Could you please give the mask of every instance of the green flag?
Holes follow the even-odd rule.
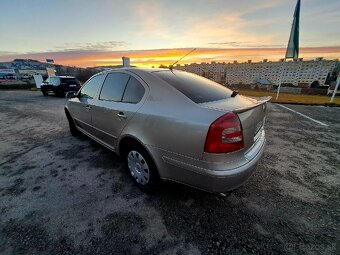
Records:
[[[302,1],[298,0],[297,3],[294,14],[294,18],[291,31],[287,49],[285,58],[288,59],[288,58],[292,58],[295,60],[299,59],[298,58],[299,52],[299,33],[300,13],[300,8],[301,2]]]

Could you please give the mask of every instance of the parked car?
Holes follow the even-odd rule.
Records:
[[[332,81],[329,87],[328,86],[327,94],[328,96],[332,96],[336,87],[336,81]],[[336,92],[336,95],[339,95],[340,94],[340,90],[339,88]]]
[[[25,74],[20,74],[20,79],[23,80],[27,80],[33,77],[31,76],[33,75]]]
[[[71,91],[76,92],[80,89],[81,86],[79,81],[74,77],[70,76],[53,76],[55,77],[50,77],[45,81],[41,84],[41,90],[43,94],[43,95],[47,96],[49,92],[53,92],[55,95],[60,96],[65,96],[66,93]]]
[[[266,112],[266,102],[270,99],[258,100],[242,96],[212,81],[190,73],[173,70],[150,68],[122,68],[96,74],[85,83],[77,94],[73,93],[66,96],[71,97],[66,104],[65,111],[69,124],[71,134],[76,135],[81,132],[118,154],[125,160],[131,175],[137,186],[144,190],[152,189],[159,179],[167,181],[174,181],[211,192],[223,192],[232,190],[243,184],[253,173],[259,160],[263,154],[265,143],[264,123]]]

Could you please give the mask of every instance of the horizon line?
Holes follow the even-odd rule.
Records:
[[[81,50],[77,49],[66,51],[56,51],[36,52],[20,54],[1,54],[0,50],[0,62],[9,62],[15,59],[34,59],[43,62],[47,59],[54,59],[56,64],[85,67],[104,66],[120,64],[122,56],[130,57],[132,64],[146,66],[167,65],[178,59],[187,53],[193,47],[186,47],[182,48],[143,49],[135,50]],[[251,60],[260,61],[264,59],[273,60],[279,60],[284,58],[285,47],[259,47],[235,48],[205,47],[199,48],[198,46],[197,50],[181,61],[181,64],[209,62],[213,61],[218,62],[243,61]],[[340,59],[340,45],[338,46],[308,46],[300,48],[300,58],[309,59],[314,59],[318,57],[323,57],[326,59]]]

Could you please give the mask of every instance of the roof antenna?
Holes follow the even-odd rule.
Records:
[[[170,68],[171,72],[173,68],[175,64],[176,64],[184,58],[190,54],[197,49],[195,48],[193,49],[185,55],[169,66],[169,70]]]

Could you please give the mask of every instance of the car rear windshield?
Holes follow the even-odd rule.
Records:
[[[194,102],[199,104],[209,102],[216,101],[228,98],[232,95],[232,91],[223,86],[208,79],[201,77],[197,75],[185,72],[179,71],[172,71],[162,71],[154,72],[155,75],[163,80],[175,88],[186,96]]]
[[[79,81],[75,78],[61,78],[61,83],[64,83],[69,85],[74,84],[79,84]]]

